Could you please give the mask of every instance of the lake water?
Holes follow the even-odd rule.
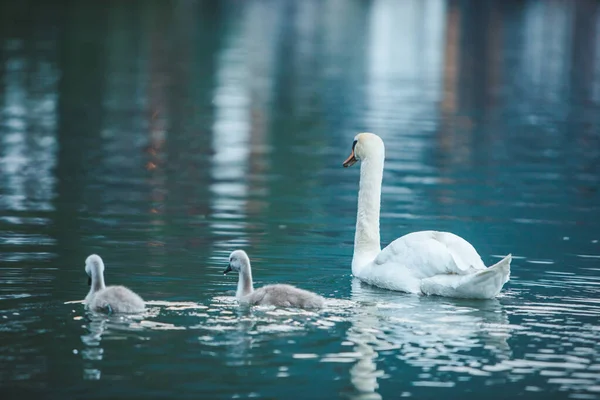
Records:
[[[4,398],[238,398],[393,399],[600,398],[600,4],[595,1],[248,1],[212,2],[3,2],[0,6],[0,388]],[[381,228],[383,245],[408,232],[429,229],[453,231],[473,243],[488,266],[510,251],[514,255],[511,280],[496,300],[470,301],[396,293],[366,286],[350,276],[359,168],[341,168],[357,131],[377,132],[386,142],[387,157],[382,200]],[[324,295],[330,303],[321,313],[267,308],[239,309],[234,298],[237,275],[222,276],[230,250],[244,247],[252,259],[256,286],[283,281]],[[107,284],[126,284],[149,302],[148,312],[139,318],[89,315],[79,302],[88,291],[83,261],[92,252],[105,258]]]

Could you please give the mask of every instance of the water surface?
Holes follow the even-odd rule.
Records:
[[[46,398],[402,398],[600,398],[600,40],[600,8],[596,1],[403,1],[96,2],[3,2],[0,11],[0,388],[11,397],[37,395]],[[384,245],[407,232],[426,229],[449,230],[471,241],[488,265],[510,252],[514,255],[511,280],[496,300],[469,301],[395,293],[363,285],[350,275],[359,168],[342,169],[356,132],[376,132],[385,140],[387,157],[382,199],[381,231]],[[283,281],[323,294],[330,302],[321,313],[267,308],[239,309],[233,297],[237,277],[222,275],[230,250],[244,247],[252,257],[256,286]],[[87,293],[84,259],[93,251],[105,258],[107,283],[128,285],[149,301],[148,313],[136,318],[87,314],[79,302]]]

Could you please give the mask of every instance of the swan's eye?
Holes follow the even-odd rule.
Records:
[[[353,152],[357,143],[357,140],[354,140],[352,147],[352,150]]]

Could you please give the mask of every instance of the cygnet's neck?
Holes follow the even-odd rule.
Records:
[[[91,282],[92,281],[90,289],[90,294],[94,293],[103,289],[106,287],[103,275],[104,274],[97,269],[94,269],[92,272]]]
[[[384,155],[382,154],[378,157],[370,157],[361,161],[357,216],[353,258],[352,263],[352,270],[354,275],[358,275],[359,270],[374,259],[381,250],[379,225],[380,215],[381,190],[383,174],[384,160]]]
[[[252,293],[254,289],[253,288],[253,282],[251,268],[249,262],[248,265],[243,267],[240,271],[238,281],[237,289],[236,294],[236,298],[239,299]]]

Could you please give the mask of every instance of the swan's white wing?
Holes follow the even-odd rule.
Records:
[[[432,231],[422,231],[408,234],[397,239],[380,252],[374,261],[374,270],[379,266],[391,267],[395,264],[407,269],[414,278],[421,279],[444,274],[455,274],[462,275],[471,274],[486,268],[478,254],[471,244],[458,236],[451,233]]]
[[[486,267],[480,256],[475,249],[469,242],[454,234],[447,232],[430,231],[433,235],[433,239],[445,244],[453,259],[458,269],[457,273],[470,274],[478,270],[485,269]]]

